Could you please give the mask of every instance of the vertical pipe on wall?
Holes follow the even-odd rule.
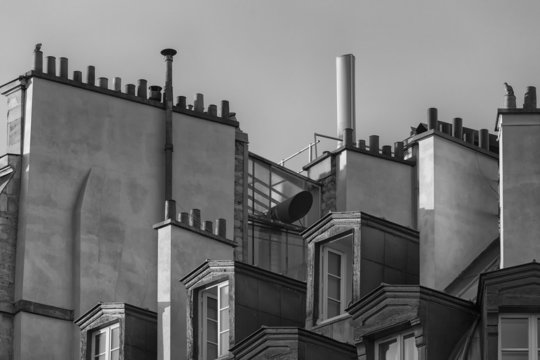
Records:
[[[177,54],[177,51],[173,49],[165,49],[161,51],[161,55],[165,56],[166,68],[165,99],[165,181],[165,212],[164,216],[165,220],[176,218],[176,205],[172,195],[172,173],[172,154],[173,150],[172,131],[172,117],[173,99],[172,76],[172,68],[173,56]]]

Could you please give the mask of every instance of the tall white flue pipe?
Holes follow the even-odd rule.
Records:
[[[337,93],[337,137],[344,141],[345,129],[352,129],[352,141],[355,142],[355,68],[355,57],[351,53],[336,57]],[[342,145],[343,142],[338,142],[338,147]]]

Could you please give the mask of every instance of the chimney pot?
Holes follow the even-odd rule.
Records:
[[[143,79],[139,79],[138,81],[137,96],[142,98],[147,99],[147,80]]]
[[[226,221],[224,218],[220,218],[215,221],[216,223],[215,235],[220,236],[218,237],[226,238]]]
[[[185,109],[186,107],[186,97],[184,96],[177,96],[177,102],[176,106],[180,107],[181,109]]]
[[[370,135],[369,138],[369,151],[375,154],[379,154],[379,136],[377,135]]]
[[[149,87],[150,93],[149,100],[152,100],[161,102],[162,98],[162,94],[161,93],[162,87],[154,85]]]
[[[114,90],[120,92],[121,90],[121,78],[119,77],[114,77],[113,80],[113,86]]]
[[[194,111],[199,112],[204,112],[204,95],[200,93],[197,93],[195,97],[194,104]]]
[[[222,100],[221,103],[221,117],[227,119],[228,119],[229,113],[229,102],[226,100]]]
[[[41,44],[36,44],[36,46],[34,50],[34,70],[38,73],[42,73],[43,71],[43,52],[39,49],[41,49]]]
[[[102,77],[100,77],[99,80],[99,87],[106,89],[108,89],[108,78]]]
[[[53,56],[47,56],[47,72],[49,75],[56,76],[56,58]]]
[[[166,200],[165,203],[165,212],[164,210],[165,216],[165,220],[174,219],[172,220],[176,219],[176,204],[175,200]]]
[[[186,212],[181,212],[179,216],[179,221],[184,224],[189,225],[189,221],[190,217],[188,213]]]
[[[190,212],[189,221],[189,225],[196,228],[201,228],[201,213],[200,209],[191,209]]]
[[[60,60],[60,77],[68,79],[68,59],[65,57],[61,57]]]
[[[484,150],[489,151],[489,133],[488,129],[481,129],[480,132],[479,147],[480,147]]]
[[[213,234],[213,222],[211,221],[205,221],[204,224],[204,230],[208,232]]]
[[[428,111],[428,128],[429,130],[433,130],[433,129],[437,130],[438,115],[438,111],[437,108],[429,108]]]
[[[73,80],[78,82],[82,82],[82,72],[80,71],[74,71],[73,74]]]
[[[87,67],[87,84],[90,85],[94,86],[95,84],[95,67],[91,65]]]
[[[523,108],[526,109],[530,110],[532,109],[536,109],[537,101],[536,92],[536,88],[533,86],[528,86],[524,97],[524,101]]]
[[[394,154],[395,158],[399,159],[403,159],[404,157],[404,143],[401,141],[399,141],[394,143]]]
[[[343,134],[343,145],[346,146],[353,146],[354,142],[354,129],[350,128],[345,128]]]
[[[126,94],[131,95],[135,95],[136,90],[136,86],[133,84],[126,84],[125,86],[125,90]]]
[[[361,150],[366,150],[366,144],[365,140],[358,140],[358,148]]]
[[[216,117],[217,117],[217,106],[213,104],[211,104],[210,106],[209,104],[208,111],[209,115]]]
[[[382,155],[384,155],[390,157],[392,156],[392,147],[389,145],[384,145],[382,148]]]

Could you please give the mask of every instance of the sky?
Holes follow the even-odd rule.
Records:
[[[463,117],[464,126],[478,129],[487,127],[492,133],[498,108],[503,106],[505,80],[515,88],[518,106],[522,105],[526,86],[540,86],[540,2],[536,0],[312,0],[308,1],[288,0],[30,0],[20,1],[0,0],[0,21],[3,31],[0,59],[0,85],[32,69],[34,44],[42,43],[44,56],[68,57],[70,74],[94,64],[97,77],[121,77],[124,85],[143,78],[156,85],[164,85],[165,65],[160,52],[163,48],[175,48],[179,53],[174,59],[174,95],[186,95],[190,103],[197,92],[205,94],[205,105],[228,99],[243,131],[249,133],[250,151],[277,162],[312,143],[314,132],[336,136],[336,56],[351,53],[356,56],[356,139],[368,139],[369,135],[379,135],[381,146],[407,138],[410,127],[426,121],[428,107],[438,107],[440,120],[451,122],[454,117]],[[289,164],[296,170],[308,159],[304,153],[300,159]],[[0,103],[0,120],[5,121],[6,106],[4,97]],[[322,142],[318,149],[335,148],[335,142]],[[5,135],[0,135],[0,148],[5,142]]]

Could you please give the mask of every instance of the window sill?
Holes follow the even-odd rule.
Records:
[[[346,313],[344,313],[339,315],[328,319],[320,320],[317,321],[314,327],[314,329],[324,326],[350,318],[350,314]]]

